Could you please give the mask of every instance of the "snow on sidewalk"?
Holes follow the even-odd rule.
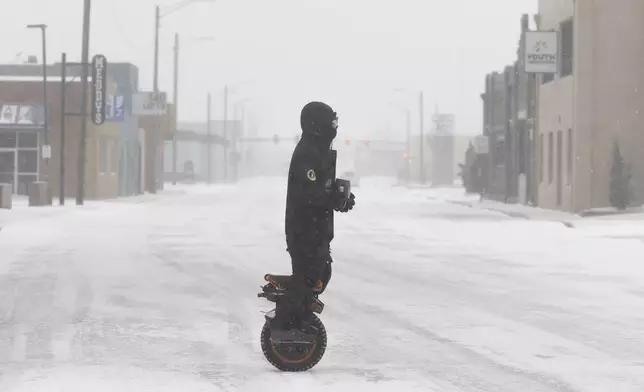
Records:
[[[569,228],[573,228],[583,231],[583,235],[589,237],[644,241],[644,213],[629,213],[585,216],[559,211],[546,209],[518,204],[509,204],[488,200],[479,201],[478,197],[465,195],[461,192],[448,192],[444,190],[427,196],[431,199],[440,198],[450,203],[464,206],[474,209],[501,213],[514,218],[536,221],[559,222]]]
[[[568,222],[582,219],[580,216],[565,212],[534,207],[518,204],[507,204],[499,202],[487,200],[480,202],[478,200],[470,201],[459,200],[451,201],[452,203],[464,205],[473,208],[477,208],[502,213],[512,217],[540,221],[545,221]]]
[[[153,202],[186,195],[188,191],[192,193],[202,193],[213,194],[213,188],[220,190],[228,189],[231,186],[183,185],[166,185],[166,189],[156,194],[148,193],[141,195],[100,200],[86,200],[84,206],[78,206],[73,198],[65,199],[65,206],[60,206],[58,198],[54,198],[53,205],[41,207],[29,207],[27,198],[23,196],[14,197],[11,210],[0,209],[0,231],[5,227],[16,224],[31,223],[44,219],[69,216],[69,213],[74,213],[102,208],[107,205],[114,204],[140,204]]]
[[[450,203],[464,206],[476,209],[497,212],[516,218],[539,221],[543,221],[562,222],[568,226],[572,226],[574,222],[583,218],[578,215],[565,212],[540,208],[519,204],[510,204],[489,200],[480,201],[478,196],[464,195],[462,189],[449,192],[445,189],[438,193],[443,200]],[[430,197],[435,198],[434,194]]]

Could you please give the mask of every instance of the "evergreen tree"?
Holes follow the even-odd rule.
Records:
[[[631,176],[630,169],[626,166],[617,142],[615,140],[612,157],[612,165],[610,173],[609,194],[609,200],[611,205],[619,210],[625,210],[628,206],[631,200],[631,191],[630,186]]]

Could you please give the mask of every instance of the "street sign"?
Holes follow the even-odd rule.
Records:
[[[433,119],[435,126],[435,133],[441,135],[450,135],[454,134],[455,128],[455,116],[452,114],[434,114]]]
[[[106,100],[107,96],[106,92],[107,82],[106,78],[107,70],[107,61],[104,55],[97,54],[93,57],[92,64],[92,122],[97,125],[101,125],[105,122],[106,112]]]
[[[164,115],[167,110],[167,96],[165,92],[160,92],[156,93],[152,92],[139,92],[133,95],[132,110],[132,114],[139,116],[148,116],[152,115],[157,116]]]
[[[556,31],[529,31],[525,33],[525,62],[525,72],[530,73],[556,73],[558,69],[558,35]]]
[[[42,148],[42,158],[45,159],[51,159],[51,146],[49,145],[43,145]]]

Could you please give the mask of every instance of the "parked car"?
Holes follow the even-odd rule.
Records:
[[[360,179],[358,175],[353,171],[346,171],[342,173],[342,175],[338,177],[350,181],[352,187],[359,187]]]

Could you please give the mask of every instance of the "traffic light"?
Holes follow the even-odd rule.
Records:
[[[408,153],[406,152],[403,153],[403,158],[406,159],[410,158],[409,157]]]
[[[276,133],[273,137],[273,140],[274,144],[278,144],[280,140],[278,135]]]
[[[350,139],[346,139],[345,143],[348,147],[350,144]]]

